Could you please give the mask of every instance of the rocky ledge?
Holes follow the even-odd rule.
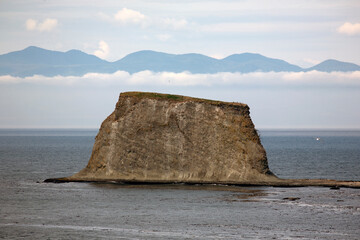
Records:
[[[360,182],[352,182],[329,180],[310,180],[306,179],[296,180],[279,179],[269,170],[266,154],[250,117],[249,107],[245,104],[225,102],[194,98],[176,95],[141,92],[126,92],[121,93],[114,112],[104,120],[96,137],[91,157],[86,167],[78,173],[70,177],[47,179],[46,182],[95,182],[138,183],[165,183],[252,185],[292,187],[309,186],[350,187],[360,187]]]

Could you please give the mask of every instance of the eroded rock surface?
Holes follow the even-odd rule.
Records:
[[[91,157],[86,167],[78,173],[69,177],[48,179],[44,182],[91,182],[140,183],[198,183],[202,184],[213,183],[243,185],[290,187],[319,186],[339,188],[343,187],[360,188],[360,181],[340,181],[325,179],[279,179],[269,170],[265,151],[249,115],[249,108],[246,104],[236,103],[230,103],[165,94],[137,92],[127,92],[121,94],[114,111],[102,124],[95,141]]]
[[[91,157],[87,166],[78,173],[66,179],[69,180],[105,180],[151,182],[228,183],[251,183],[273,181],[277,179],[269,170],[265,151],[249,115],[249,108],[246,104],[221,102],[173,95],[135,92],[121,93],[115,110],[102,124],[96,139]]]

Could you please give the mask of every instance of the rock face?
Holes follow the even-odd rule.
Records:
[[[88,165],[78,173],[65,179],[69,181],[104,181],[109,180],[129,182],[152,182],[167,183],[174,182],[197,183],[225,183],[244,184],[277,181],[277,177],[272,174],[268,167],[266,153],[249,115],[249,108],[246,104],[221,102],[174,95],[138,92],[127,92],[121,94],[115,110],[102,124],[96,139]]]
[[[88,165],[78,173],[69,177],[45,179],[45,182],[89,182],[142,183],[198,183],[202,184],[213,183],[244,185],[290,187],[319,186],[336,188],[343,187],[360,188],[360,181],[340,181],[325,179],[278,179],[268,168],[266,153],[249,115],[249,108],[246,104],[236,103],[230,103],[165,94],[137,92],[127,92],[121,94],[115,110],[102,124],[96,139]]]

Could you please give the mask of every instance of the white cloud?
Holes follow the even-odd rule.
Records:
[[[46,19],[41,23],[38,24],[38,27],[39,31],[50,31],[52,30],[57,26],[58,22],[56,19],[48,19],[50,18]]]
[[[114,15],[114,19],[119,22],[123,24],[139,24],[143,23],[146,19],[145,15],[137,11],[125,8],[123,8],[123,9],[119,11]]]
[[[94,55],[98,57],[103,59],[107,57],[109,53],[109,49],[110,50],[108,45],[105,41],[101,40],[99,43],[99,49],[95,51],[94,50]]]
[[[115,23],[119,23],[122,25],[137,25],[143,27],[149,27],[149,26],[168,29],[176,30],[185,29],[189,25],[186,19],[180,19],[165,17],[152,16],[148,16],[138,11],[126,8],[123,8],[116,13],[117,14],[111,15],[102,12],[98,12],[97,15],[99,18],[105,21]]]
[[[64,76],[46,77],[37,75],[30,77],[24,77],[0,76],[0,84],[10,84],[27,83],[49,85],[59,85],[72,86],[76,85],[83,86],[151,86],[177,87],[182,86],[194,87],[198,86],[239,87],[264,88],[300,88],[304,87],[315,88],[349,88],[360,88],[360,71],[348,72],[330,72],[332,73],[314,71],[306,72],[273,72],[233,73],[228,72],[212,74],[194,74],[187,72],[176,73],[170,72],[158,72],[144,71],[132,74],[124,71],[118,71],[112,74],[94,73],[89,73],[79,77],[75,76]]]
[[[317,65],[317,64],[321,63],[321,61],[309,58],[307,58],[303,59],[304,62],[309,63],[313,65]]]
[[[337,29],[338,32],[344,34],[351,36],[355,35],[360,34],[360,23],[356,23],[352,24],[353,23],[346,22]]]
[[[35,30],[37,25],[37,21],[33,19],[27,19],[26,24],[25,22],[26,28],[26,29],[30,31]]]
[[[36,21],[38,20],[31,19],[27,19],[26,23],[25,24],[27,30],[30,31],[35,31],[35,30],[40,32],[49,31],[47,32],[51,31],[56,28],[58,24],[58,19],[48,18],[41,22]]]
[[[216,59],[220,59],[219,60],[224,58],[228,56],[229,55],[214,53],[216,54],[209,54],[208,56]]]

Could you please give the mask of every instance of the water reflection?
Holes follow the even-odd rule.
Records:
[[[101,189],[112,189],[110,190],[119,189],[128,189],[149,190],[184,190],[189,191],[193,190],[198,191],[217,191],[232,192],[235,194],[226,194],[223,198],[219,199],[226,202],[234,202],[238,201],[245,202],[256,202],[261,200],[261,199],[269,194],[266,187],[245,187],[224,185],[214,184],[131,184],[109,183],[88,183],[90,186]]]

